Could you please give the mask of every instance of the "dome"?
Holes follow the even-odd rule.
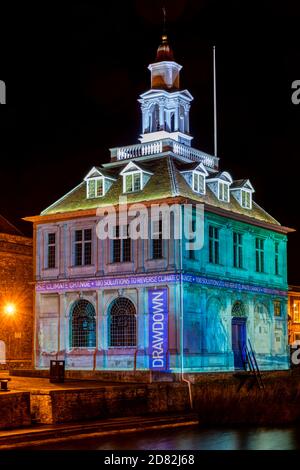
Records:
[[[157,50],[156,58],[156,62],[165,61],[173,61],[174,59],[173,51],[171,47],[168,42],[168,36],[164,34],[162,37],[162,41],[160,45]]]

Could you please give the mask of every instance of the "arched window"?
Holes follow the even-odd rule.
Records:
[[[110,321],[110,347],[136,347],[136,312],[134,304],[128,299],[124,297],[119,297],[113,301],[109,309]]]
[[[149,124],[150,132],[154,132],[158,131],[160,127],[159,118],[159,108],[158,104],[154,104],[151,108],[150,110],[150,114],[149,118],[150,120]]]
[[[93,348],[96,347],[96,316],[94,306],[86,300],[82,299],[73,304],[71,311],[70,322],[70,330],[71,347],[80,347],[85,348],[89,347]]]
[[[245,308],[243,302],[239,301],[236,301],[233,306],[232,309],[232,316],[235,317],[245,317],[246,315]]]

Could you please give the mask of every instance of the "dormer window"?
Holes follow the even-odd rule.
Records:
[[[205,186],[206,176],[208,176],[208,173],[204,166],[201,161],[201,163],[190,163],[182,165],[181,168],[182,168],[180,172],[186,181],[193,191],[199,194],[205,194],[206,190]]]
[[[242,208],[248,209],[251,210],[252,208],[252,194],[254,193],[254,189],[250,181],[246,179],[244,180],[238,180],[234,181],[230,189],[231,193],[238,202]]]
[[[91,199],[102,197],[106,194],[115,180],[115,178],[111,176],[108,172],[103,169],[99,167],[93,167],[90,171],[86,176],[84,180],[86,181],[86,198]]]
[[[194,171],[193,174],[193,190],[198,193],[204,194],[205,192],[205,176],[202,174],[196,171]]]
[[[232,179],[229,173],[227,172],[218,172],[220,173],[213,174],[211,177],[207,178],[207,183],[208,185],[219,201],[226,202],[230,202],[230,186],[232,183]]]
[[[121,172],[120,174],[123,178],[123,193],[137,192],[143,189],[146,184],[150,178],[152,174],[147,169],[142,167],[131,161],[126,166]]]
[[[219,193],[219,197],[218,197],[220,201],[229,202],[229,184],[220,181],[218,186],[220,187],[218,189]]]
[[[124,179],[125,189],[124,187],[124,192],[131,192],[140,191],[142,187],[142,176],[141,172],[136,172],[134,173],[126,174]]]
[[[104,194],[104,183],[103,178],[92,178],[87,181],[87,197],[89,198],[93,198],[102,197]]]
[[[252,195],[250,191],[242,190],[241,193],[241,203],[242,207],[249,209],[251,209],[252,201]]]

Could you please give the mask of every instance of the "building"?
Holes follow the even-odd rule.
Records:
[[[0,363],[2,368],[10,366],[20,368],[31,367],[32,363],[33,341],[33,292],[32,239],[24,236],[21,232],[4,218],[0,215],[0,303],[1,307],[0,320]]]
[[[291,344],[296,341],[300,341],[300,286],[295,286],[289,285],[288,292],[288,325],[289,343]]]
[[[192,137],[189,130],[189,112],[193,96],[186,90],[180,88],[180,66],[175,60],[166,35],[164,35],[154,63],[150,64],[151,88],[140,96],[142,127],[140,143],[111,149],[111,162],[93,167],[77,186],[37,216],[27,217],[34,225],[35,255],[35,368],[48,368],[50,358],[65,359],[67,369],[88,370],[130,370],[137,369],[181,372],[230,371],[241,368],[244,349],[250,338],[260,369],[287,369],[289,365],[287,326],[287,233],[292,230],[282,226],[253,200],[254,188],[248,178],[235,180],[229,172],[219,169],[219,158],[191,147]],[[201,249],[193,250],[181,239],[174,236],[179,224],[173,212],[169,218],[170,238],[163,237],[164,216],[152,216],[151,207],[162,203],[180,206],[180,215],[186,204],[191,204],[192,228],[200,221],[204,243]],[[128,236],[128,222],[115,222],[110,238],[99,236],[98,228],[105,211],[115,207],[119,214],[125,212],[125,203],[118,200],[126,195],[128,205],[143,203],[144,217],[150,216],[146,236],[136,239]],[[205,211],[196,213],[196,204]]]

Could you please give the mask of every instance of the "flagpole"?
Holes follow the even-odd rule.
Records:
[[[213,87],[214,107],[214,155],[217,156],[217,111],[216,92],[216,59],[215,46],[213,46]]]

